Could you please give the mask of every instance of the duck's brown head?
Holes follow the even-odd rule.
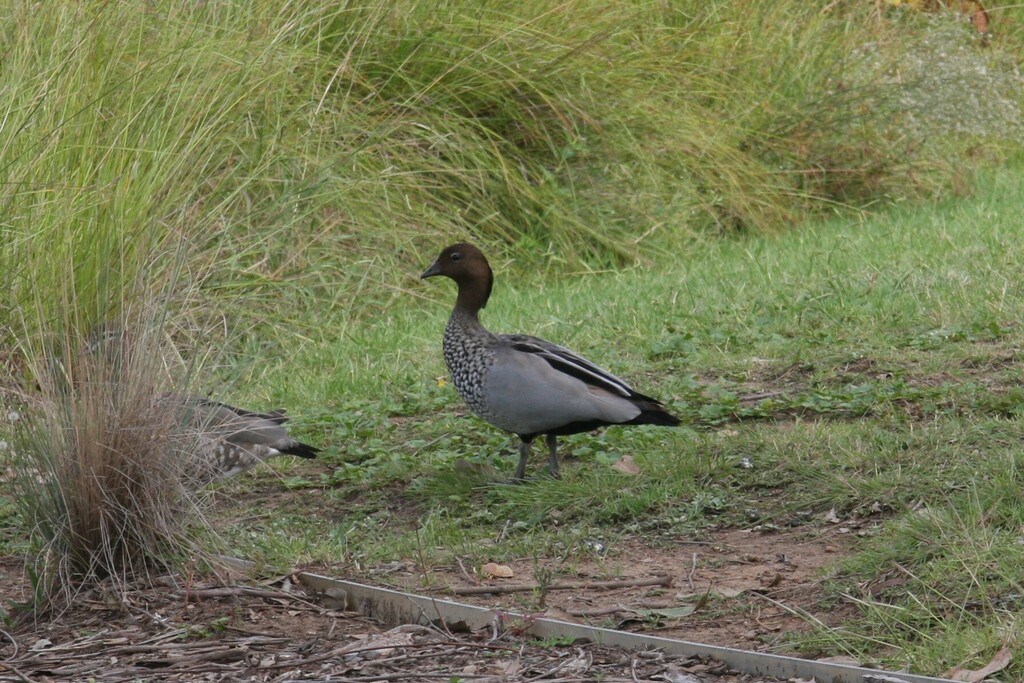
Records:
[[[456,306],[473,313],[486,305],[493,287],[493,274],[486,258],[479,249],[469,243],[458,243],[445,248],[431,266],[421,274],[421,279],[440,275],[450,278],[457,283],[459,292]]]

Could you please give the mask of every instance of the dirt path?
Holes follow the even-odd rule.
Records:
[[[484,577],[479,567],[453,566],[435,568],[427,577],[416,573],[411,562],[378,567],[369,581],[414,592],[434,594],[480,606],[545,614],[553,618],[743,649],[785,651],[781,641],[785,634],[814,628],[813,621],[835,626],[850,618],[852,610],[825,601],[822,585],[824,569],[846,551],[849,531],[840,526],[834,528],[783,532],[730,529],[711,534],[707,541],[681,541],[669,547],[648,547],[635,540],[617,550],[616,557],[603,562],[573,560],[571,569],[553,562],[525,558],[501,564],[513,573],[507,578]],[[671,576],[671,586],[646,586],[600,589],[547,590],[543,586],[561,582],[584,583],[614,579],[637,580],[662,576]],[[453,595],[450,589],[477,586],[503,586],[511,584],[535,584],[539,590],[504,594]],[[367,581],[357,576],[347,576],[353,581]]]

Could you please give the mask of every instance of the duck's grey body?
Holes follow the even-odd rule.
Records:
[[[447,248],[423,276],[446,275],[459,283],[459,295],[445,331],[443,343],[444,356],[456,388],[471,410],[492,425],[521,436],[520,459],[515,479],[522,479],[533,439],[542,434],[547,435],[551,472],[557,477],[558,467],[555,437],[586,431],[612,424],[657,424],[671,426],[680,423],[658,401],[636,392],[625,382],[566,348],[532,336],[512,334],[500,335],[490,332],[479,322],[478,313],[489,297],[494,278],[484,256],[472,245],[458,244]]]

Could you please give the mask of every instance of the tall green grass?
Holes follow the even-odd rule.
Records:
[[[90,301],[92,290],[117,289],[169,245],[189,244],[189,273],[204,289],[203,301],[225,302],[244,292],[251,322],[282,315],[282,290],[293,307],[350,307],[356,292],[385,305],[411,261],[449,239],[469,237],[531,262],[593,268],[621,265],[654,252],[685,249],[694,235],[710,230],[770,230],[795,224],[811,213],[937,190],[962,175],[962,149],[994,137],[989,127],[975,135],[928,119],[928,106],[912,109],[914,84],[901,76],[912,37],[935,31],[930,25],[879,17],[868,7],[786,1],[644,2],[413,2],[331,3],[321,0],[148,3],[147,7],[87,1],[39,16],[31,2],[2,2],[0,170],[2,285],[16,304],[49,310],[65,282],[55,262],[71,263],[79,302]],[[962,63],[989,69],[964,92],[960,70],[943,96],[969,120],[982,101],[1007,100],[1004,55],[1012,44],[981,51],[966,28],[943,35]],[[937,76],[927,90],[941,89],[944,56],[931,55]],[[1009,133],[1015,124],[1011,107],[1003,116]],[[103,303],[85,317],[103,317]]]

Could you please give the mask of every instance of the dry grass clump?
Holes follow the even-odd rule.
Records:
[[[29,354],[39,390],[28,393],[15,447],[15,499],[26,519],[35,556],[28,567],[34,583],[36,608],[61,608],[70,605],[78,589],[103,582],[116,593],[152,576],[191,563],[209,563],[211,535],[203,517],[204,494],[193,485],[190,474],[198,470],[199,434],[179,424],[180,416],[161,399],[173,384],[165,359],[160,327],[135,320],[125,325],[132,333],[110,338],[84,335],[71,328],[51,341],[46,353]]]

